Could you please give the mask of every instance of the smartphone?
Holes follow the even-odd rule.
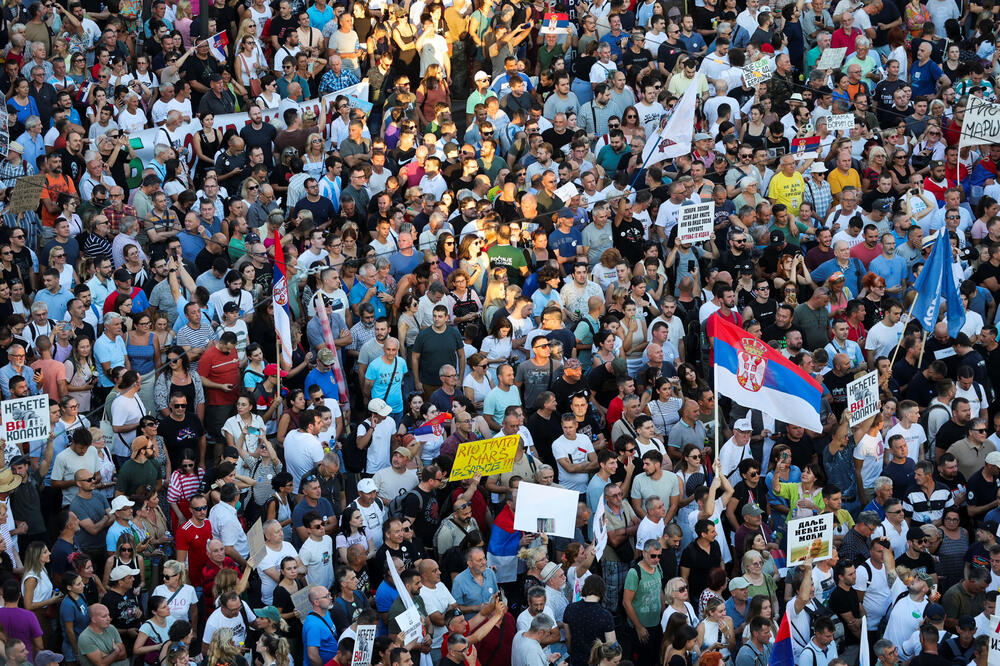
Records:
[[[695,268],[695,260],[689,260],[688,263],[688,272],[694,272]]]
[[[249,426],[247,430],[249,434],[254,435],[260,435],[261,431],[259,428],[253,426]]]

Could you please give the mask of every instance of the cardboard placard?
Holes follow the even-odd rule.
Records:
[[[815,563],[832,557],[834,525],[832,512],[814,516],[795,519],[788,521],[788,543],[788,566],[794,566],[800,564],[810,555]]]
[[[815,69],[824,70],[830,70],[839,68],[843,62],[847,52],[847,47],[841,47],[837,48],[827,47],[821,54],[815,66]]]
[[[42,192],[47,182],[45,175],[39,174],[37,175],[19,177],[10,196],[9,212],[16,214],[36,210],[39,204]]]
[[[1000,104],[987,102],[975,96],[969,96],[960,136],[960,145],[975,145],[1000,143]]]
[[[422,639],[422,622],[418,611],[416,607],[407,608],[407,609],[395,617],[397,623],[403,636],[403,646],[418,642]]]
[[[514,522],[514,529],[530,533],[543,533],[566,538],[574,538],[576,519],[580,494],[558,486],[548,486],[524,482],[518,485]]]
[[[247,533],[250,555],[258,565],[261,563],[266,555],[266,549],[265,538],[262,525],[262,519],[258,519],[251,527]]]
[[[49,404],[49,397],[47,393],[8,400],[0,402],[0,415],[2,419],[4,435],[7,444],[16,444],[47,439],[50,433]]]
[[[502,437],[466,442],[459,444],[449,481],[456,481],[473,478],[477,474],[485,476],[505,473],[511,471],[520,442],[520,434]]]
[[[714,201],[702,202],[702,203],[683,205],[678,208],[677,223],[678,230],[677,239],[679,243],[695,243],[710,240],[714,227],[714,221],[715,205]]]
[[[872,371],[859,378],[852,381],[847,385],[848,408],[850,412],[850,426],[853,427],[878,413],[880,409],[880,404],[878,384],[878,371]]]
[[[1000,615],[994,615],[990,617],[989,640],[989,649],[987,662],[988,666],[1000,666]]]
[[[291,600],[296,611],[299,611],[303,619],[312,611],[312,605],[309,599],[309,591],[312,587],[307,585],[291,595]]]
[[[830,132],[842,130],[846,130],[848,131],[854,128],[856,120],[854,114],[847,113],[849,114],[837,114],[828,116],[827,127]]]
[[[373,646],[377,629],[377,625],[358,625],[356,632],[355,647],[352,659],[351,666],[369,666],[372,660]]]
[[[772,74],[770,61],[766,58],[761,59],[743,67],[742,76],[745,87],[751,88],[772,78]]]

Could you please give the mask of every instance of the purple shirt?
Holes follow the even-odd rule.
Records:
[[[2,607],[0,611],[0,625],[11,640],[15,638],[23,640],[28,650],[30,660],[34,659],[34,646],[33,639],[42,636],[42,632],[39,622],[34,613],[25,609],[13,607]]]

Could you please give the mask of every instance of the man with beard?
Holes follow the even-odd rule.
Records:
[[[231,269],[225,276],[225,288],[211,294],[209,301],[210,308],[214,310],[216,320],[221,320],[224,305],[228,302],[235,302],[239,307],[240,316],[244,317],[252,314],[254,310],[253,298],[249,291],[243,290],[243,274]]]
[[[239,135],[244,141],[248,152],[255,147],[263,147],[264,162],[270,170],[273,165],[273,154],[274,142],[277,135],[277,131],[273,124],[264,122],[261,107],[256,103],[247,108],[250,122],[241,129]]]

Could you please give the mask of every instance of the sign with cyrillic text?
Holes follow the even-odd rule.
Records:
[[[709,201],[700,203],[684,205],[679,207],[677,216],[678,222],[678,234],[677,238],[679,243],[696,243],[710,239],[714,227],[715,201]]]
[[[878,413],[880,409],[880,404],[878,384],[878,371],[872,371],[857,379],[850,382],[847,387],[848,407],[850,411],[850,426],[853,427]]]
[[[0,402],[0,414],[3,423],[4,437],[9,445],[47,439],[50,433],[49,404],[49,396],[45,393],[38,395],[17,398]]]
[[[829,559],[832,555],[833,545],[833,513],[825,513],[820,515],[790,520],[787,524],[788,544],[788,566],[794,566],[802,563],[808,558],[812,558],[813,562]]]

